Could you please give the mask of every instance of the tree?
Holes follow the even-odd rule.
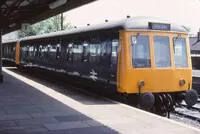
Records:
[[[18,38],[22,38],[23,37],[37,35],[46,33],[55,32],[61,30],[61,17],[63,16],[59,15],[57,15],[48,19],[37,23],[30,26],[30,32],[26,32],[21,30],[18,31]],[[68,22],[64,24],[63,25],[63,30],[72,28],[72,25]],[[66,18],[63,18],[63,22],[65,19]]]

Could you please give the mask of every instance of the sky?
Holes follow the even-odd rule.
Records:
[[[71,22],[72,25],[78,27],[85,26],[89,23],[91,25],[99,23],[104,23],[106,19],[110,21],[123,19],[124,17],[125,19],[128,14],[132,17],[137,16],[148,16],[159,17],[178,24],[183,25],[184,25],[191,28],[191,34],[195,34],[196,35],[200,28],[200,0],[99,0],[97,1],[78,8],[69,11],[65,13],[66,21],[67,22]],[[12,34],[6,37],[10,38],[14,38],[16,34]],[[6,39],[5,36],[4,39]]]
[[[113,20],[119,20],[125,18],[128,14],[132,17],[137,16],[148,16],[159,17],[170,21],[181,25],[184,25],[191,28],[191,33],[196,34],[200,27],[200,0],[101,0],[92,3],[72,10],[65,13],[67,22],[68,21],[72,23],[71,24],[78,27],[82,26],[86,26],[89,22],[92,26],[92,24],[103,23],[106,19],[110,21]]]

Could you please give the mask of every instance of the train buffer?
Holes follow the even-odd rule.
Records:
[[[126,105],[98,97],[95,97],[91,95],[86,95],[82,93],[72,93],[72,91],[67,89],[64,93],[59,91],[63,89],[58,90],[54,87],[49,87],[15,73],[9,69],[3,68],[4,83],[0,84],[0,133],[36,133],[40,134],[53,133],[60,134],[58,133],[85,134],[105,134],[123,133],[132,134],[155,134],[159,133],[166,134],[177,134],[175,133],[184,134],[199,134],[200,130],[196,128],[190,127],[156,115],[151,114]]]

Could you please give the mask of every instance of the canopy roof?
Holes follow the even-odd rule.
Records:
[[[32,24],[48,18],[58,14],[78,7],[89,3],[94,1],[96,0],[0,0],[0,26],[2,29],[2,34],[5,34],[21,28],[21,24],[24,23],[28,23]]]

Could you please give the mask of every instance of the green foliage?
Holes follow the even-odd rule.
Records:
[[[61,15],[57,15],[48,19],[37,23],[30,26],[30,32],[26,32],[21,30],[18,31],[18,37],[21,38],[23,37],[37,35],[46,33],[55,32],[61,30]],[[65,24],[67,23],[63,24],[63,30],[72,28],[72,27],[70,23]],[[63,18],[63,22],[65,19],[66,18]]]

